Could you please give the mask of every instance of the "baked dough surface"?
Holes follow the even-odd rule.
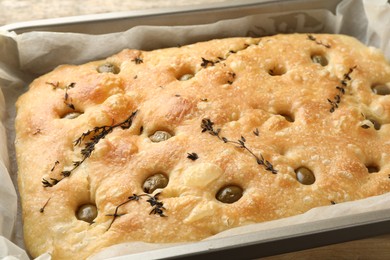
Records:
[[[139,241],[159,243],[201,240],[229,228],[296,215],[315,207],[365,198],[390,191],[390,95],[376,95],[372,89],[379,84],[390,84],[390,66],[380,52],[348,36],[319,34],[295,34],[256,38],[234,38],[209,41],[186,46],[151,51],[125,50],[105,60],[92,62],[80,66],[64,65],[35,80],[17,102],[16,146],[26,246],[33,257],[49,251],[55,259],[83,259],[107,246],[124,242]],[[157,173],[164,173],[169,184],[147,196],[143,190],[144,180]],[[227,185],[233,185],[242,189],[242,197],[233,203],[224,203],[215,198],[218,191]],[[85,204],[96,204],[98,214],[91,224],[76,217],[78,208]],[[298,181],[296,172],[301,166],[314,173],[314,184],[303,184]],[[149,138],[157,131],[166,131],[173,137],[160,142],[154,142]],[[96,68],[107,63],[117,66],[117,71],[99,73]],[[69,120],[66,115],[75,111],[81,114]],[[152,197],[160,192],[155,201]]]

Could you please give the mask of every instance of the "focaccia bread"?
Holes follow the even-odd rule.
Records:
[[[378,49],[365,46],[352,37],[338,35],[314,34],[293,34],[258,38],[229,38],[152,51],[126,50],[106,59],[81,65],[64,65],[32,82],[28,91],[17,102],[16,145],[23,213],[25,244],[33,257],[48,251],[56,259],[82,259],[108,246],[123,242],[140,241],[154,243],[197,241],[234,227],[296,215],[315,207],[361,199],[390,191],[390,66]]]

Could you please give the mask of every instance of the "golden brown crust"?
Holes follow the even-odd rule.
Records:
[[[57,259],[84,258],[102,248],[118,243],[130,241],[156,242],[160,243],[199,240],[232,227],[300,214],[314,207],[364,198],[390,191],[389,167],[390,145],[390,96],[373,94],[373,84],[390,82],[390,66],[376,49],[366,47],[353,38],[339,35],[313,35],[295,34],[258,38],[232,38],[199,43],[187,46],[152,51],[126,50],[104,60],[77,66],[62,66],[34,81],[27,92],[17,102],[16,145],[26,245],[33,257],[48,251]],[[162,193],[157,198],[164,208],[158,207],[166,217],[160,217],[158,212],[150,213],[153,208],[145,196],[131,202],[127,199],[134,194],[143,194],[142,186],[145,179],[156,173],[163,173],[170,179],[167,187],[154,191]],[[230,184],[242,187],[243,195],[237,202],[229,204],[218,201],[215,196],[220,188]],[[87,203],[97,204],[98,214],[92,225],[75,217],[78,206]],[[73,142],[89,130],[104,126],[110,131],[97,141],[88,156],[81,151],[102,129],[90,133],[77,145]],[[295,170],[302,166],[312,170],[316,182],[305,186],[297,180]],[[168,132],[173,136],[165,141],[154,143],[149,138],[157,129]],[[97,71],[97,67],[107,62],[116,65],[121,71],[117,74]],[[326,57],[328,65],[318,64],[311,59],[315,55]],[[74,119],[61,118],[73,111],[81,112],[80,116]],[[131,125],[121,125],[134,112]],[[118,211],[119,217],[113,217],[116,207],[127,201]],[[193,74],[189,80],[179,80],[184,74]],[[61,176],[61,172],[71,170],[70,177]],[[43,178],[48,182],[53,187],[42,187]],[[378,131],[370,120],[380,123]],[[196,153],[197,159],[187,157],[189,153]],[[82,162],[73,171],[73,162]]]

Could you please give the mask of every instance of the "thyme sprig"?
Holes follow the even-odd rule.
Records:
[[[341,97],[346,93],[346,87],[348,86],[348,82],[352,81],[350,76],[351,74],[357,66],[356,66],[349,68],[348,72],[344,74],[342,80],[340,81],[340,85],[337,85],[336,88],[338,90],[338,94],[337,94],[331,99],[328,98],[327,100],[331,106],[329,112],[332,113],[338,108],[341,101]]]
[[[319,45],[321,45],[327,48],[328,48],[332,47],[328,44],[326,44],[316,39],[313,35],[309,34],[307,36],[308,40],[309,40],[313,41]]]
[[[229,50],[225,57],[220,57],[220,56],[215,60],[209,60],[205,58],[201,57],[202,60],[201,67],[206,68],[210,66],[213,66],[217,64],[218,63],[225,61],[230,55],[235,54],[246,49],[251,45],[249,44],[244,44],[244,47],[240,48],[242,49],[234,50]],[[234,78],[235,74],[233,77]]]
[[[74,141],[74,145],[76,146],[81,144],[86,138],[92,134],[93,134],[92,138],[90,138],[90,141],[86,143],[86,147],[87,146],[93,145],[88,143],[96,143],[105,138],[106,135],[112,132],[115,128],[119,127],[123,129],[123,130],[128,129],[131,127],[133,120],[136,115],[138,111],[135,111],[125,120],[124,121],[114,125],[108,126],[95,127],[95,128],[84,133],[77,139]]]
[[[72,162],[73,167],[69,170],[63,170],[61,173],[63,179],[50,178],[50,181],[43,178],[42,183],[44,187],[52,187],[65,178],[70,176],[74,170],[76,170],[86,159],[90,157],[95,148],[99,141],[103,139],[116,128],[119,127],[123,129],[127,129],[131,127],[133,120],[137,113],[135,110],[128,118],[122,122],[110,126],[106,126],[96,127],[93,129],[86,132],[82,133],[82,135],[74,141],[74,146],[80,145],[84,142],[88,136],[90,139],[84,143],[84,148],[82,148],[80,152],[82,156],[81,160]]]
[[[68,85],[64,87],[60,87],[60,86],[59,82],[54,83],[52,82],[44,82],[47,84],[52,86],[53,90],[57,90],[55,89],[60,88],[65,89],[64,100],[65,105],[73,110],[75,110],[75,106],[72,104],[71,99],[69,96],[68,91],[70,89],[75,87],[76,83],[73,82]]]
[[[117,218],[123,215],[125,215],[125,213],[121,214],[118,213],[120,207],[132,201],[138,201],[143,197],[147,197],[149,198],[145,201],[149,203],[152,208],[152,209],[149,213],[149,215],[153,214],[158,215],[161,217],[167,217],[164,213],[165,208],[162,201],[159,201],[158,196],[162,193],[157,193],[153,196],[149,194],[144,193],[139,195],[135,194],[127,198],[128,199],[117,206],[116,206],[115,210],[113,214],[108,214],[105,216],[112,216],[113,218],[107,230],[109,230],[116,219]]]
[[[246,141],[246,137],[242,136],[236,141],[227,139],[226,137],[220,136],[220,133],[221,129],[219,128],[215,130],[214,127],[214,122],[207,118],[203,118],[201,123],[202,133],[207,132],[213,136],[216,136],[217,138],[225,143],[231,143],[235,145],[240,148],[244,149],[248,152],[255,158],[258,165],[262,165],[265,169],[265,170],[269,171],[274,174],[278,173],[277,172],[277,171],[269,161],[264,158],[262,154],[258,155],[257,155],[247,146]]]

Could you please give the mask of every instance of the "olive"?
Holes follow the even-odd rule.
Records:
[[[152,193],[157,189],[166,187],[168,183],[168,179],[165,175],[161,173],[157,173],[147,178],[144,182],[143,187],[143,191],[147,193]]]
[[[309,169],[305,167],[301,167],[295,170],[297,180],[301,183],[305,185],[310,185],[314,183],[315,181],[315,177],[312,171]]]
[[[70,119],[74,119],[81,115],[81,113],[77,112],[73,112],[69,113],[64,116],[63,117],[63,118]]]
[[[156,131],[154,134],[149,137],[152,142],[158,142],[165,141],[172,137],[173,136],[169,133],[165,131]]]
[[[320,55],[313,55],[311,58],[313,62],[322,65],[320,66],[324,66],[328,65],[328,61],[324,56]]]
[[[194,77],[194,75],[192,74],[185,74],[181,76],[179,80],[181,81],[185,81],[190,79]]]
[[[97,209],[96,205],[92,204],[85,204],[81,206],[80,206],[77,211],[76,214],[77,219],[90,223],[93,223],[93,221],[97,216]]]
[[[288,114],[279,114],[282,116],[289,122],[294,122],[294,120],[292,116]]]
[[[379,168],[375,165],[370,165],[366,166],[369,173],[379,172]]]
[[[116,65],[110,63],[106,63],[101,65],[97,68],[97,71],[100,73],[110,73],[117,74],[121,71],[120,70]]]
[[[268,71],[269,75],[274,76],[280,76],[286,73],[286,69],[281,67],[276,67],[272,69],[271,69]]]
[[[388,84],[378,84],[374,85],[372,89],[373,93],[377,94],[378,95],[390,95],[390,83],[386,83]]]
[[[229,204],[233,203],[237,201],[242,197],[243,193],[243,191],[241,187],[234,185],[229,185],[222,188],[218,191],[216,195],[216,199],[224,203],[229,203]]]
[[[369,119],[369,121],[371,121],[373,125],[375,130],[379,130],[381,128],[381,124],[375,120],[373,119]]]

